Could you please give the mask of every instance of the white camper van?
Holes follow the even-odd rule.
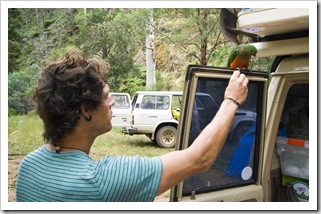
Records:
[[[309,151],[309,40],[309,9],[301,8],[288,9],[282,8],[269,8],[265,9],[244,9],[235,17],[222,9],[221,14],[221,22],[224,35],[233,42],[239,42],[236,33],[247,32],[243,34],[253,37],[252,43],[258,50],[257,57],[271,56],[276,57],[269,72],[242,70],[250,80],[248,100],[240,107],[240,110],[256,112],[256,120],[245,126],[239,126],[239,136],[228,139],[210,170],[191,177],[172,188],[170,201],[179,202],[234,202],[238,201],[249,202],[265,202],[288,201],[305,202],[309,201],[309,173],[312,168],[309,164],[309,154],[316,151]],[[223,100],[223,93],[230,77],[234,70],[226,68],[190,65],[187,71],[187,76],[184,89],[180,119],[178,129],[176,150],[182,150],[191,145],[197,136],[194,132],[198,125],[192,119],[201,117],[196,112],[197,107],[194,101],[198,93],[208,93],[221,104]],[[220,91],[212,91],[214,89],[224,88]],[[204,128],[207,124],[202,124],[200,128]]]

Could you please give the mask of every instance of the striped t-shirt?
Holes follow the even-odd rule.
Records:
[[[130,157],[126,156],[114,157],[107,156],[98,161],[94,161],[85,153],[80,151],[70,152],[63,152],[57,153],[48,149],[44,145],[26,156],[21,163],[19,169],[16,188],[16,201],[44,201],[48,202],[55,201],[67,201],[72,202],[81,201],[85,202],[100,201],[120,202],[141,201],[153,201],[156,195],[160,182],[162,171],[162,163],[159,157],[151,158],[143,158],[138,156]]]

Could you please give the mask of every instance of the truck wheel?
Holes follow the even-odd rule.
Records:
[[[176,136],[177,130],[175,127],[171,126],[164,126],[158,131],[156,137],[156,141],[159,146],[159,147],[164,148],[170,148],[175,146],[176,140]]]

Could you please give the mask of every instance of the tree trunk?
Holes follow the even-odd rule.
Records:
[[[206,55],[207,51],[207,43],[203,43],[205,44],[201,45],[201,65],[207,65],[207,53]]]
[[[39,9],[35,8],[36,16],[36,18],[38,26],[40,26],[39,21],[39,17],[38,10]]]
[[[156,83],[155,70],[155,64],[153,54],[153,49],[154,51],[153,44],[153,37],[154,39],[153,30],[153,12],[151,8],[150,11],[149,15],[150,21],[150,23],[146,26],[149,31],[149,35],[147,35],[145,42],[146,40],[146,90],[151,90]]]

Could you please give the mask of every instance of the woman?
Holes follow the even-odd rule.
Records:
[[[215,160],[224,143],[237,108],[244,102],[247,96],[247,90],[248,79],[238,71],[234,72],[225,91],[225,99],[215,117],[188,149],[181,151],[175,151],[159,157],[147,158],[122,156],[118,157],[106,156],[98,161],[92,160],[89,155],[91,147],[96,137],[111,130],[112,126],[111,120],[113,101],[109,95],[109,88],[104,77],[108,72],[109,65],[98,59],[86,59],[79,49],[68,51],[61,61],[51,64],[42,71],[34,97],[37,107],[37,111],[44,123],[44,137],[46,144],[26,156],[20,166],[18,175],[16,195],[17,201],[153,201],[156,195],[163,193],[181,181],[197,173],[208,170]]]

